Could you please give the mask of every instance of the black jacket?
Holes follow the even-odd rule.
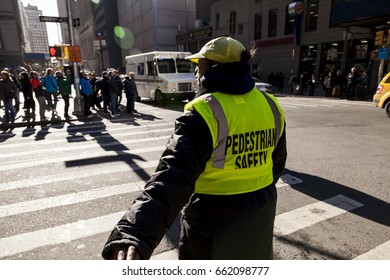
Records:
[[[110,250],[116,245],[135,245],[142,259],[149,259],[155,249],[181,209],[187,204],[194,191],[196,181],[205,168],[206,163],[211,157],[213,150],[212,136],[206,123],[198,112],[186,112],[176,120],[174,133],[168,142],[167,146],[161,157],[155,173],[151,177],[140,196],[136,199],[112,232],[102,252],[102,256],[106,259],[110,258]],[[248,63],[229,63],[215,66],[206,72],[202,81],[204,87],[203,92],[222,91],[233,94],[243,94],[253,89],[254,82],[250,74],[250,67]],[[273,154],[273,163],[274,183],[278,180],[284,168],[287,153],[285,133],[283,133]]]

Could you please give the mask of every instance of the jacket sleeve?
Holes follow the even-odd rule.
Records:
[[[284,129],[282,134],[277,145],[274,150],[272,155],[273,163],[273,174],[274,182],[272,183],[276,184],[276,183],[282,174],[283,170],[284,170],[287,157],[287,153],[286,134],[286,124],[284,121]]]
[[[140,255],[141,259],[149,259],[155,249],[161,240],[167,230],[171,225],[182,208],[187,203],[194,190],[196,180],[204,170],[207,160],[211,157],[212,151],[212,138],[208,126],[200,115],[195,112],[189,112],[184,114],[176,120],[174,132],[167,144],[166,148],[161,157],[159,163],[155,172],[147,183],[144,190],[134,201],[129,209],[115,227],[108,239],[104,247],[102,254],[103,258],[107,259],[111,259],[111,251],[114,246],[134,245]]]

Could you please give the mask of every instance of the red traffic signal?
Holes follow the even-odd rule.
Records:
[[[49,51],[50,57],[62,57],[62,51],[61,47],[53,46],[49,46]]]

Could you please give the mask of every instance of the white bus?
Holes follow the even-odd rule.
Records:
[[[143,53],[134,55],[126,56],[126,69],[127,73],[131,72],[135,72],[135,79],[138,91],[139,97],[147,98],[155,101],[156,105],[163,106],[167,99],[173,99],[184,100],[186,99],[193,100],[197,87],[196,78],[194,72],[194,63],[184,58],[192,54],[188,52],[153,51],[153,52]]]

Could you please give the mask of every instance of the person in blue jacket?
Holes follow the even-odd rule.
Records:
[[[80,71],[80,86],[81,94],[84,100],[84,116],[88,118],[92,118],[92,113],[90,109],[92,104],[93,90],[89,80],[86,73],[84,71]]]
[[[46,93],[46,98],[49,110],[52,110],[53,114],[57,113],[56,108],[57,102],[58,100],[57,95],[58,85],[56,80],[54,76],[54,72],[52,68],[47,68],[46,70],[46,74],[42,79],[42,84],[45,89]]]

